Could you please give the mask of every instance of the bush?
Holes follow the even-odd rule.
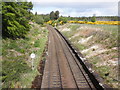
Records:
[[[50,16],[49,15],[45,15],[47,16],[44,16],[44,21],[47,22],[50,20]]]
[[[38,15],[36,15],[35,17],[34,15],[34,20],[36,23],[44,25],[42,24],[44,24],[44,20],[42,16]]]
[[[96,17],[94,15],[91,20],[91,22],[96,22]]]
[[[59,17],[58,21],[60,22],[61,20],[63,23],[67,23],[67,17]]]

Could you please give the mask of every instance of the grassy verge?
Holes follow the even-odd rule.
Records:
[[[75,47],[79,49],[84,56],[89,60],[88,62],[92,63],[94,67],[92,68],[97,71],[104,80],[107,85],[108,83],[111,87],[118,88],[118,82],[119,84],[118,75],[118,65],[117,67],[118,60],[117,62],[118,58],[117,44],[118,36],[118,26],[114,25],[97,25],[79,24],[68,24],[58,27],[58,31],[59,29],[63,34],[63,35],[67,37]]]
[[[31,29],[29,33],[28,34],[25,39],[16,39],[18,40],[5,39],[1,40],[3,41],[2,46],[2,87],[5,88],[30,88],[35,77],[36,76],[40,74],[37,69],[40,61],[41,60],[41,56],[45,47],[45,46],[47,39],[48,32],[46,28],[44,27],[40,27],[40,26],[36,24],[32,24],[34,25],[31,25]],[[36,56],[33,63],[34,63],[34,70],[31,69],[31,60],[30,55],[31,53],[35,53]]]

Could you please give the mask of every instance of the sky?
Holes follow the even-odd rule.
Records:
[[[33,7],[32,13],[33,11],[33,13],[37,12],[39,14],[48,14],[52,11],[57,11],[57,9],[60,13],[60,17],[61,15],[64,16],[80,17],[87,16],[85,17],[92,16],[93,16],[94,13],[96,16],[117,16],[118,14],[118,4],[119,0],[26,0],[28,1],[32,1],[34,6]]]

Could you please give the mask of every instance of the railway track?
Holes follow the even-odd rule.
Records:
[[[47,26],[49,31],[49,39],[48,46],[47,59],[45,63],[44,73],[43,76],[41,88],[55,88],[60,89],[69,88],[73,88],[77,90],[78,89],[83,89],[83,88],[91,90],[103,90],[104,88],[95,80],[94,79],[93,74],[92,76],[87,73],[88,72],[82,64],[84,63],[80,63],[80,59],[79,61],[78,58],[66,41],[62,35],[61,36],[60,32],[55,29],[51,26]]]

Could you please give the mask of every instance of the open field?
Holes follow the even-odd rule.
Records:
[[[5,88],[31,88],[32,82],[38,74],[39,75],[41,74],[38,71],[38,67],[39,63],[42,58],[42,54],[44,50],[47,39],[48,32],[46,28],[44,27],[40,27],[40,25],[36,24],[32,24],[29,33],[27,34],[25,39],[18,39],[14,40],[10,39],[3,39],[2,42],[3,42],[2,47],[2,75],[3,75],[1,79],[2,79],[2,87]],[[36,56],[33,63],[34,63],[34,70],[31,69],[31,61],[30,55],[31,53],[35,53]]]
[[[97,24],[110,25],[120,25],[120,21],[97,21],[93,22],[89,21],[69,21],[67,22],[72,23],[85,24]]]
[[[79,24],[66,24],[64,25],[56,27],[71,41],[71,42],[75,47],[79,49],[82,54],[87,58],[88,62],[92,63],[93,65],[93,69],[99,73],[101,77],[106,81],[103,81],[111,86],[111,87],[118,88],[118,81],[119,83],[118,76],[118,52],[117,48],[118,32],[118,26],[116,25],[97,25]]]

